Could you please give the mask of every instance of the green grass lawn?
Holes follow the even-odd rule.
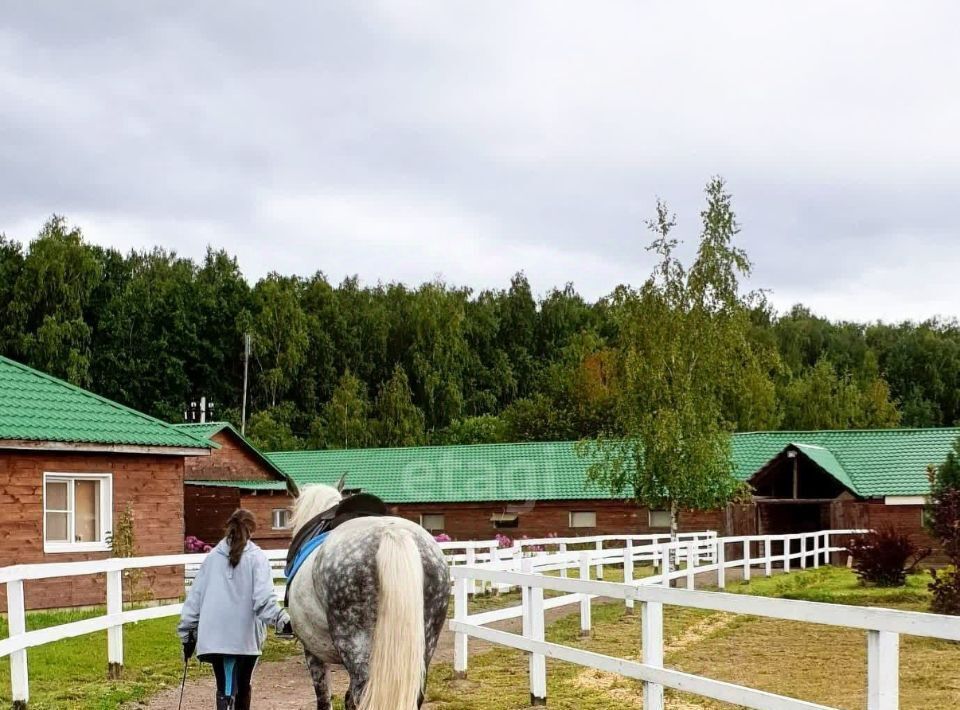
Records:
[[[864,632],[838,628],[669,607],[665,607],[666,664],[677,669],[843,708],[863,708],[866,667]],[[161,689],[179,683],[182,667],[179,644],[174,633],[175,617],[125,625],[125,679],[106,681],[106,632],[61,641],[29,651],[32,709],[114,709],[127,702],[147,698]],[[433,664],[428,689],[429,708],[447,710],[514,710],[528,706],[527,656],[520,652],[498,647],[471,655],[468,680],[454,682],[450,663]],[[728,592],[925,611],[929,602],[925,575],[911,577],[903,589],[862,588],[850,570],[823,568],[728,585]],[[901,654],[901,707],[905,709],[960,707],[960,645],[904,636]],[[639,684],[623,678],[548,659],[548,691],[551,707],[587,710],[620,710],[642,708]],[[640,658],[639,614],[626,615],[622,603],[594,604],[592,637],[579,639],[579,617],[573,605],[569,615],[548,626],[547,640],[624,658]],[[100,614],[101,611],[32,613],[28,619],[31,630]],[[668,692],[668,707],[674,710],[718,709],[725,706],[702,699]],[[519,603],[518,592],[498,596],[480,597],[470,603],[473,612]],[[269,638],[264,660],[276,660],[299,652],[298,645]],[[9,706],[9,662],[0,659],[0,706]],[[622,572],[611,566],[604,571],[606,580],[619,581]],[[0,638],[7,635],[6,621],[0,618]],[[193,663],[192,675],[200,675],[199,666]]]
[[[847,629],[666,606],[665,611],[666,666],[693,673],[841,708],[859,709],[865,706],[866,656],[865,632]],[[522,652],[498,648],[471,656],[467,681],[453,681],[450,664],[436,665],[431,674],[428,696],[431,710],[512,710],[528,707],[527,657]],[[850,570],[823,568],[728,585],[728,591],[805,600],[926,611],[929,601],[926,575],[912,576],[904,589],[863,588]],[[901,709],[960,708],[960,644],[909,637],[901,641]],[[548,659],[548,694],[550,707],[590,710],[642,709],[640,684],[625,678]],[[638,659],[640,655],[639,615],[625,615],[622,603],[594,604],[592,638],[579,639],[579,615],[568,616],[548,627],[547,640],[623,658]],[[730,706],[668,690],[668,707],[675,710],[718,709]]]
[[[106,631],[48,644],[28,651],[30,676],[31,708],[38,710],[58,709],[113,710],[125,702],[147,698],[161,689],[180,682],[183,666],[179,641],[175,633],[176,617],[124,625],[124,679],[107,681],[107,648]],[[79,620],[103,614],[101,609],[79,612],[41,612],[28,614],[28,627],[32,630]],[[264,660],[274,660],[299,651],[294,643],[277,640],[271,636],[265,649]],[[11,703],[10,688],[9,659],[0,659],[0,706],[9,707]],[[6,619],[0,618],[0,639],[8,636]],[[193,675],[200,675],[199,665],[195,661],[190,667]]]

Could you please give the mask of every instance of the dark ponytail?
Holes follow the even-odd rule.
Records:
[[[231,515],[226,527],[225,536],[230,546],[229,559],[230,567],[235,567],[239,564],[241,556],[252,534],[257,529],[254,515],[248,510],[240,508]]]

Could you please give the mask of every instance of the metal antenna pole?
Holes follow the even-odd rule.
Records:
[[[244,338],[244,381],[243,386],[242,409],[241,435],[245,435],[246,414],[247,406],[248,372],[249,359],[251,348],[251,337],[249,333],[245,333]]]

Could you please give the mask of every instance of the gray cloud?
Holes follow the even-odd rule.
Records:
[[[891,2],[816,2],[788,8],[765,2],[726,3],[529,2],[212,3],[0,2],[0,231],[26,240],[52,211],[69,215],[93,241],[126,248],[160,244],[197,256],[208,242],[235,252],[251,279],[273,270],[417,281],[439,276],[476,287],[503,286],[512,272],[524,268],[539,291],[569,281],[594,298],[624,280],[639,282],[650,267],[643,224],[659,194],[678,213],[683,237],[695,239],[703,182],[714,173],[727,176],[744,229],[742,238],[756,264],[753,286],[772,288],[779,307],[801,300],[834,317],[898,319],[957,314],[949,293],[960,262],[954,201],[960,182],[960,95],[951,90],[960,67],[960,48],[953,39],[960,11],[948,1],[913,7]]]

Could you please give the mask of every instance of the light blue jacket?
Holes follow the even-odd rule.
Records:
[[[223,539],[205,559],[191,587],[183,607],[177,631],[184,643],[193,635],[197,641],[196,654],[260,655],[266,635],[266,625],[281,626],[288,617],[280,606],[274,589],[270,563],[263,551],[254,542],[248,542],[236,568],[229,565],[229,544]]]

